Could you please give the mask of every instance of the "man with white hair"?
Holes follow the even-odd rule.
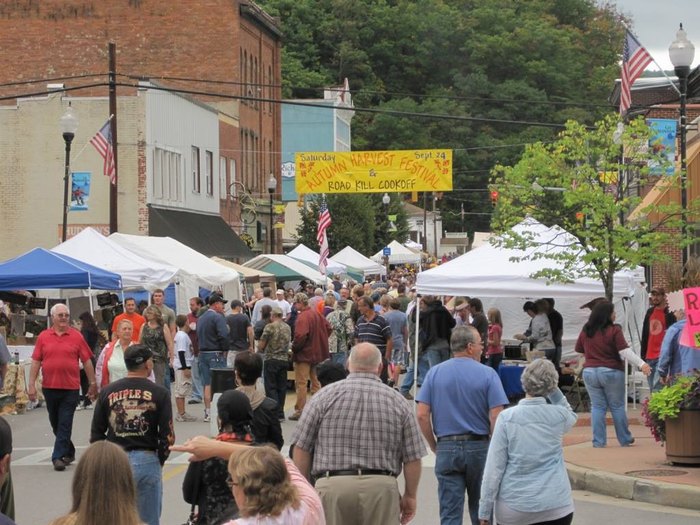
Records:
[[[417,489],[421,471],[421,458],[427,454],[412,409],[398,392],[383,384],[379,378],[382,367],[381,353],[375,345],[361,342],[351,350],[348,365],[350,373],[347,378],[322,388],[307,404],[292,439],[295,444],[293,460],[307,479],[312,475],[316,480],[315,486],[321,497],[328,525],[394,524],[407,523],[415,516]],[[403,471],[405,481],[404,494],[400,494],[396,478]]]
[[[64,304],[56,304],[51,309],[52,326],[41,332],[37,339],[33,354],[27,393],[30,400],[35,402],[37,393],[35,385],[40,368],[42,372],[42,389],[46,404],[50,422],[55,438],[52,459],[54,470],[63,471],[75,458],[75,448],[71,440],[74,414],[79,401],[80,377],[79,361],[83,363],[83,367],[89,382],[88,397],[93,401],[97,392],[94,369],[91,359],[93,354],[80,332],[70,326],[70,315],[68,307]]]

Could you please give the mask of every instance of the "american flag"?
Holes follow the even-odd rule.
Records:
[[[325,197],[323,197],[319,210],[319,218],[317,232],[317,239],[320,248],[319,271],[324,275],[326,274],[326,270],[329,253],[329,249],[326,231],[331,224],[331,217],[326,202]]]
[[[114,185],[116,184],[116,171],[111,130],[111,117],[96,134],[95,136],[90,139],[90,144],[92,144],[100,155],[104,159],[103,168],[103,174],[109,178],[111,183]]]
[[[621,89],[619,110],[621,115],[625,115],[631,104],[631,87],[637,78],[639,78],[645,69],[653,60],[651,56],[632,34],[627,29],[623,50],[623,56],[621,80]]]

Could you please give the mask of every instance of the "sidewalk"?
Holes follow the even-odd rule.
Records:
[[[639,410],[629,410],[628,415],[631,431],[636,441],[631,447],[620,447],[615,437],[612,421],[608,418],[608,443],[606,448],[593,448],[591,442],[590,413],[580,413],[577,425],[564,437],[564,456],[572,488],[627,499],[661,505],[700,510],[700,466],[672,465],[667,462],[664,447],[655,441],[645,424]]]

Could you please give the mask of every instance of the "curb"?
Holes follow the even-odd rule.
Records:
[[[572,489],[582,490],[614,497],[671,507],[679,507],[694,510],[700,510],[700,488],[694,486],[675,484],[666,482],[628,476],[597,470],[590,469],[566,462],[565,463]]]

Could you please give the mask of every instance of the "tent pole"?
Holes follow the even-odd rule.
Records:
[[[419,334],[420,330],[419,326],[420,316],[420,299],[421,295],[417,294],[415,299],[416,303],[414,307],[416,313],[415,318],[415,330],[414,353],[414,375],[413,388],[415,395],[417,393],[418,384],[417,386],[418,370],[419,348]],[[414,411],[416,408],[417,404],[414,403]]]

